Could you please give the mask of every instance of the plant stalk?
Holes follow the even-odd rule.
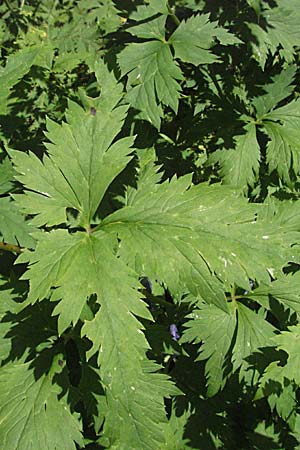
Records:
[[[181,22],[180,21],[176,15],[174,11],[171,6],[167,2],[167,6],[169,13],[177,27],[179,26]]]
[[[4,242],[0,242],[0,251],[3,250],[19,254],[23,252],[24,249],[17,245],[13,244],[6,243]]]

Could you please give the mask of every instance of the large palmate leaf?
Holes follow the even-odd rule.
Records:
[[[119,54],[118,61],[122,76],[128,75],[127,88],[127,98],[131,105],[140,112],[141,117],[153,124],[156,128],[160,128],[160,122],[163,115],[163,105],[168,106],[177,114],[180,92],[180,82],[183,78],[182,72],[175,59],[197,65],[216,62],[217,58],[209,50],[214,44],[214,39],[218,38],[223,45],[239,43],[239,39],[231,34],[225,29],[217,26],[216,22],[209,22],[209,15],[199,15],[182,22],[166,42],[165,35],[165,29],[166,15],[164,14],[151,21],[144,21],[126,30],[140,38],[152,40],[141,43],[131,43]],[[143,15],[138,18],[142,19],[147,17],[147,9],[153,11],[153,4],[151,8],[142,6]]]
[[[208,395],[215,395],[218,391],[224,387],[226,379],[226,371],[228,376],[231,360],[232,360],[233,371],[240,369],[240,377],[243,377],[247,368],[247,358],[255,352],[261,347],[270,346],[274,345],[272,338],[274,334],[275,328],[268,323],[264,318],[239,302],[231,303],[229,309],[230,313],[228,314],[212,305],[200,305],[199,309],[195,309],[189,316],[190,320],[185,324],[188,328],[184,333],[181,342],[190,342],[201,343],[198,360],[206,360],[205,371],[207,377]]]
[[[121,445],[136,449],[142,448],[155,449],[163,442],[162,425],[165,420],[162,392],[168,396],[168,386],[166,377],[150,373],[156,370],[155,364],[149,372],[144,366],[145,352],[149,346],[142,332],[142,327],[135,316],[152,319],[145,303],[141,301],[136,278],[133,271],[129,270],[113,253],[113,245],[111,237],[100,232],[92,236],[85,233],[68,234],[65,230],[57,230],[43,236],[43,241],[39,243],[35,252],[22,255],[18,262],[29,261],[32,265],[24,278],[30,279],[30,291],[28,301],[34,302],[49,295],[51,287],[58,287],[52,294],[52,300],[60,300],[52,314],[59,314],[58,327],[61,334],[72,322],[76,325],[88,297],[92,294],[96,294],[101,307],[93,320],[85,323],[82,334],[88,336],[93,343],[90,356],[97,352],[102,382],[106,390],[108,409],[105,424],[104,433],[114,449]],[[151,401],[151,407],[146,407]]]
[[[133,138],[123,138],[112,144],[115,137],[121,129],[127,110],[127,106],[117,106],[121,96],[121,87],[115,84],[114,88],[108,93],[104,90],[100,103],[95,102],[95,109],[86,111],[77,104],[70,102],[67,117],[68,122],[59,125],[49,120],[47,136],[52,143],[46,143],[48,154],[42,161],[32,153],[28,155],[24,153],[11,151],[11,155],[18,173],[17,179],[31,189],[20,198],[20,206],[26,213],[35,214],[32,223],[39,226],[45,224],[52,226],[66,221],[66,208],[73,208],[79,213],[78,223],[85,228],[89,226],[98,206],[101,201],[108,186],[113,180],[124,168],[129,160],[130,147],[133,142]]]
[[[122,75],[129,73],[129,83],[132,87],[129,91],[127,97],[133,107],[138,110],[143,112],[143,117],[150,121],[155,127],[160,128],[160,119],[163,114],[162,108],[162,104],[169,106],[177,113],[180,88],[178,81],[182,79],[182,75],[180,70],[173,58],[169,45],[167,43],[156,40],[138,44],[132,44],[123,50],[119,58],[119,63]]]
[[[260,387],[257,396],[261,396],[263,391],[267,390],[267,385],[272,381],[280,384],[284,389],[286,385],[285,379],[293,381],[299,384],[300,382],[300,373],[299,358],[298,358],[300,346],[300,333],[299,335],[300,328],[299,324],[294,326],[288,327],[288,331],[283,331],[272,338],[272,345],[276,345],[278,350],[283,350],[288,356],[286,363],[283,366],[282,362],[274,361],[268,365],[260,381]],[[279,355],[277,359],[280,359]]]
[[[211,155],[209,159],[211,163],[217,162],[220,167],[219,171],[224,183],[239,187],[245,192],[248,186],[252,187],[257,179],[260,166],[261,150],[257,138],[257,123],[261,126],[262,130],[268,137],[266,158],[270,174],[275,170],[286,184],[299,172],[299,123],[299,101],[293,101],[282,107],[276,108],[277,105],[292,94],[294,89],[293,82],[295,75],[295,67],[291,65],[273,78],[271,83],[262,86],[264,94],[252,99],[250,108],[252,113],[256,115],[256,122],[244,116],[248,123],[244,126],[244,134],[235,136],[236,144],[234,149],[226,149],[218,150]]]
[[[120,256],[139,273],[165,282],[174,295],[182,294],[186,290],[200,296],[205,301],[216,305],[227,311],[223,290],[220,280],[229,288],[234,282],[248,289],[248,278],[268,280],[268,272],[281,265],[286,257],[283,249],[285,238],[282,230],[270,223],[255,221],[253,216],[260,210],[261,205],[250,205],[229,188],[216,185],[210,186],[204,184],[190,187],[190,177],[183,177],[151,186],[144,179],[136,191],[131,191],[127,198],[127,205],[104,219],[97,228],[118,235],[121,240],[119,251]],[[273,242],[275,246],[269,246],[269,241]],[[150,171],[148,177],[154,176]]]
[[[273,339],[276,344],[278,349],[285,351],[288,355],[287,363],[282,370],[282,376],[294,381],[298,384],[300,383],[299,360],[298,356],[299,352],[300,344],[300,333],[299,335],[300,328],[299,323],[298,325],[289,327],[289,331],[283,331]]]
[[[81,426],[79,422],[71,413],[64,398],[57,399],[61,389],[53,383],[53,373],[44,375],[37,379],[30,364],[19,362],[7,364],[0,369],[0,426],[1,450],[18,450],[24,448],[31,450],[37,449],[54,450],[76,450],[75,442],[83,446],[83,439],[81,433]],[[53,364],[59,369],[58,362],[56,358]]]
[[[215,37],[224,45],[236,44],[241,42],[240,40],[225,29],[218,26],[216,22],[209,21],[209,14],[203,14],[194,16],[186,20],[181,22],[179,26],[172,35],[169,40],[174,49],[175,57],[181,59],[182,61],[191,63],[197,66],[201,64],[209,64],[217,61],[219,59],[208,50],[213,46]]]
[[[256,112],[256,116],[258,120],[262,120],[277,104],[291,95],[294,89],[293,83],[296,72],[296,68],[294,65],[290,65],[285,69],[277,75],[272,78],[272,82],[261,87],[263,88],[264,94],[257,97],[253,98],[251,102],[254,107]]]

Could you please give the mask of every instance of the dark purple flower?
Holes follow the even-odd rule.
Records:
[[[179,334],[177,326],[175,324],[171,324],[169,328],[169,330],[173,340],[177,342],[180,337],[180,334]]]
[[[90,114],[93,116],[97,115],[96,114],[96,109],[93,107],[91,107],[90,110]]]

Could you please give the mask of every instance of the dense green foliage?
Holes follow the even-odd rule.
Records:
[[[0,300],[0,450],[191,450],[267,450],[300,448],[300,199],[300,51],[300,0],[113,0],[6,0],[0,3]]]

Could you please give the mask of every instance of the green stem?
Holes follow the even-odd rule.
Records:
[[[235,300],[233,301],[241,299],[248,298],[248,299],[252,297],[248,295],[250,294],[238,295],[234,295],[234,297],[232,297],[232,293],[231,295],[226,297],[228,301],[229,300]]]
[[[16,245],[2,242],[0,242],[0,251],[3,250],[16,253],[19,254],[23,252],[23,248],[20,247]]]
[[[233,285],[230,291],[231,298],[234,303],[236,299],[235,292],[235,288]]]
[[[169,14],[172,18],[177,27],[179,26],[181,22],[180,21],[173,10],[170,6],[168,2],[167,4],[167,6],[169,13]]]

